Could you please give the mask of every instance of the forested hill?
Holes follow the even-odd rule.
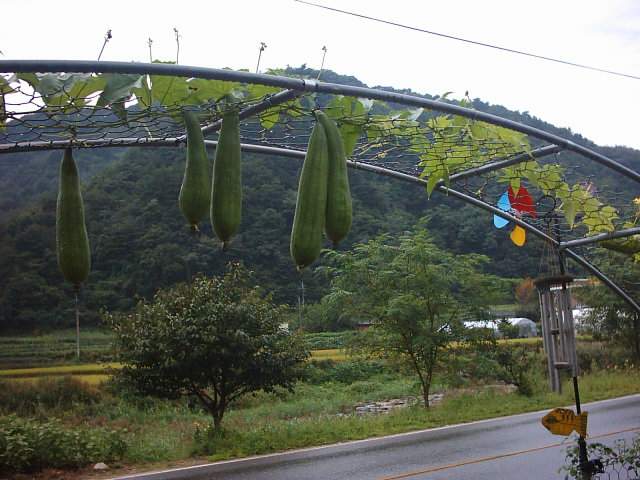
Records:
[[[218,273],[230,260],[241,260],[255,271],[257,282],[281,301],[294,305],[300,292],[300,278],[289,257],[289,237],[294,210],[300,161],[285,158],[244,155],[244,191],[243,220],[240,233],[225,253],[213,239],[210,226],[206,225],[200,237],[191,235],[178,208],[177,199],[184,168],[184,148],[134,148],[124,151],[107,149],[79,151],[77,155],[82,176],[88,228],[92,249],[92,272],[82,296],[85,321],[97,321],[100,309],[129,309],[137,296],[150,296],[156,289],[189,279],[195,272]],[[62,151],[0,156],[0,203],[6,215],[0,215],[0,330],[23,329],[72,323],[72,295],[58,271],[55,252],[55,194],[57,170]],[[512,245],[507,234],[492,227],[491,215],[437,194],[428,200],[423,189],[361,171],[350,171],[354,204],[354,223],[352,232],[340,248],[349,248],[355,242],[364,241],[379,233],[394,235],[411,227],[423,217],[432,236],[442,246],[457,252],[478,252],[491,256],[490,271],[505,277],[518,278],[537,273],[541,244],[532,238],[522,250]],[[313,301],[325,292],[326,279],[308,270],[303,277],[307,301]],[[526,123],[541,122],[528,116],[477,102],[476,106]],[[359,85],[356,79],[323,71],[322,81]],[[625,164],[639,164],[640,152],[623,148]],[[537,126],[568,137],[568,132],[532,123]],[[587,143],[573,135],[572,140]],[[600,150],[615,157],[608,149]]]
[[[171,148],[133,149],[93,178],[84,191],[87,225],[92,247],[92,272],[82,298],[87,310],[85,318],[95,321],[100,308],[128,309],[137,296],[149,296],[158,288],[186,280],[196,272],[217,273],[231,260],[241,260],[255,271],[257,282],[275,295],[278,300],[295,304],[299,293],[300,279],[289,256],[289,236],[293,217],[300,161],[283,158],[246,155],[244,170],[244,208],[241,232],[225,253],[213,239],[210,226],[206,224],[200,237],[191,234],[178,208],[177,199],[184,167],[184,150]],[[534,241],[525,250],[513,247],[504,232],[493,233],[490,217],[437,194],[428,201],[423,189],[365,172],[350,171],[355,214],[353,229],[341,249],[384,232],[393,235],[410,228],[424,215],[433,217],[429,227],[436,239],[456,251],[483,251],[496,258],[492,270],[505,276],[518,276],[535,273],[537,266],[536,255],[531,255]],[[0,320],[4,329],[27,328],[40,324],[55,325],[72,321],[72,295],[58,271],[55,252],[55,195],[52,191],[33,206],[15,216],[0,230],[0,276],[3,286],[0,302]],[[325,282],[322,276],[306,272],[304,278],[307,302],[315,300],[324,292]]]
[[[39,198],[44,193],[53,192],[57,188],[60,151],[44,151],[35,153],[16,153],[0,154],[0,224],[8,220],[13,214]],[[83,182],[86,183],[91,177],[122,156],[124,149],[118,148],[101,148],[103,149],[79,150],[75,156]]]

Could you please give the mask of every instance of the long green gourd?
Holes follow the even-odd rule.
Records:
[[[214,160],[213,174],[211,192],[211,204],[210,215],[213,228],[217,236],[223,243],[223,248],[227,247],[229,241],[239,228],[241,220],[242,200],[241,159],[239,120],[238,110],[232,109],[224,113]]]
[[[85,222],[84,210],[77,168],[69,147],[64,153],[59,172],[59,190],[57,199],[56,220],[56,235],[57,257],[59,266],[64,278],[78,288],[88,277],[90,271],[91,261],[89,242]]]
[[[210,204],[211,186],[209,178],[209,165],[203,135],[195,112],[184,110],[183,115],[186,128],[187,144],[187,150],[185,171],[179,195],[179,206],[193,231],[199,231],[198,224],[208,213]]]
[[[327,203],[325,225],[325,232],[327,236],[333,243],[334,247],[348,234],[352,223],[352,204],[347,169],[347,161],[342,138],[336,124],[321,111],[318,111],[316,115],[325,130],[327,138],[329,161],[327,193]]]
[[[301,270],[315,261],[320,254],[322,246],[322,233],[325,222],[327,195],[328,161],[328,148],[325,130],[321,123],[317,121],[312,131],[299,182],[298,193],[290,244],[291,255],[298,269]]]

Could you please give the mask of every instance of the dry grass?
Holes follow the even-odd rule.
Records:
[[[311,358],[315,360],[326,360],[343,361],[347,359],[347,353],[342,349],[326,349],[322,350],[313,350],[311,353]]]
[[[94,363],[92,364],[71,365],[61,366],[14,369],[0,370],[0,378],[14,378],[37,377],[49,376],[70,375],[105,375],[108,370],[121,368],[121,364],[117,363]]]
[[[111,375],[105,374],[70,374],[73,378],[91,385],[97,386],[107,381],[111,378]],[[44,376],[37,376],[15,377],[3,377],[7,381],[13,382],[28,383],[36,383],[41,380],[53,377],[55,375],[46,375]]]

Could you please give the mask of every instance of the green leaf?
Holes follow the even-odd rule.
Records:
[[[25,72],[21,73],[17,73],[16,76],[19,80],[22,80],[26,82],[35,89],[38,85],[39,81],[39,77],[34,73],[28,73]]]
[[[103,88],[103,84],[100,77],[96,77],[89,73],[57,73],[35,74],[26,74],[22,73],[17,75],[17,78],[25,81],[31,85],[37,93],[41,95],[44,102],[47,106],[64,107],[68,105],[80,106],[84,105],[84,96]]]
[[[164,106],[170,105],[181,104],[184,99],[188,97],[190,92],[187,87],[187,79],[179,77],[175,77],[156,75],[151,75],[149,79],[151,83],[151,99],[152,103],[157,103]]]
[[[426,188],[429,199],[433,191],[439,182],[443,181],[448,184],[448,177],[447,172],[443,169],[441,169],[429,176],[428,179]]]
[[[211,100],[217,102],[225,100],[231,103],[244,99],[247,93],[241,83],[217,80],[193,79],[188,82],[188,88],[190,91],[188,102],[194,104],[204,103]]]
[[[367,112],[362,102],[357,98],[341,96],[336,96],[327,104],[325,112],[329,117],[335,120],[342,120],[346,118],[352,119],[355,117],[362,117],[366,116]]]
[[[351,124],[347,123],[343,123],[339,128],[343,141],[346,156],[348,157],[352,155],[358,140],[362,133],[363,129],[362,125]]]
[[[563,208],[565,217],[572,230],[575,224],[575,219],[577,211],[577,206],[574,200],[568,198],[564,202]]]
[[[435,98],[438,100],[446,100],[448,96],[454,93],[453,91],[448,91],[438,97]]]
[[[278,123],[280,115],[280,112],[278,108],[273,108],[275,109],[270,109],[260,115],[259,120],[260,118],[260,123],[262,127],[268,130],[274,127]]]
[[[443,130],[449,128],[452,124],[452,120],[447,115],[443,115],[431,119],[427,122],[429,127],[434,130]]]
[[[4,77],[0,76],[0,131],[4,130],[6,124],[6,120],[7,116],[6,113],[5,94],[11,93],[15,91],[10,85],[8,81]]]
[[[143,109],[150,107],[153,103],[153,100],[150,86],[149,85],[150,79],[148,75],[144,75],[142,79],[140,88],[133,88],[132,93],[138,101],[139,107]]]
[[[257,84],[252,84],[247,87],[247,97],[249,100],[260,99],[268,95],[272,95],[277,93],[281,91],[281,88]]]
[[[107,106],[117,101],[121,101],[127,99],[131,96],[133,90],[142,86],[143,76],[135,74],[105,74],[105,84],[104,89],[99,98],[96,105],[100,107]]]
[[[487,139],[488,133],[485,122],[473,121],[470,126],[470,133],[472,138],[476,140],[482,140]]]
[[[104,90],[106,83],[106,79],[103,74],[96,76],[92,76],[76,82],[72,87],[68,93],[72,100],[82,100],[82,104],[85,104],[84,99],[99,91]]]
[[[127,112],[125,106],[125,100],[120,100],[122,101],[118,101],[111,103],[110,107],[115,114],[115,115],[119,117],[122,121],[127,122]]]

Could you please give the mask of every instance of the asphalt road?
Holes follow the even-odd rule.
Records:
[[[538,480],[564,478],[557,471],[564,463],[565,452],[569,442],[562,437],[552,435],[539,423],[543,413],[538,412],[429,430],[270,455],[163,472],[124,477],[120,479],[153,480],[188,479],[233,480],[352,480],[496,479]],[[610,444],[617,438],[631,439],[640,432],[640,394],[586,405],[582,409],[589,412],[588,440]]]

